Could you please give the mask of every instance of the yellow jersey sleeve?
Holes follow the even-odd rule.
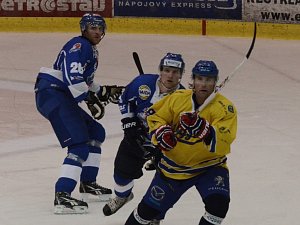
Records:
[[[206,119],[214,129],[214,136],[212,141],[208,147],[210,152],[214,152],[220,155],[225,155],[230,153],[230,146],[236,137],[237,127],[237,111],[233,103],[222,95],[217,93],[215,97],[210,104],[206,107],[200,112],[200,116]]]

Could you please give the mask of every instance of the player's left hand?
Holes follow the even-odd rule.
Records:
[[[94,92],[89,91],[86,99],[85,100],[86,103],[89,109],[90,110],[92,115],[95,119],[99,120],[104,117],[105,112],[105,108],[104,104],[101,103]]]
[[[185,112],[180,115],[179,121],[178,130],[180,130],[180,133],[184,133],[188,136],[192,137],[196,137],[200,139],[200,140],[204,140],[209,136],[210,132],[210,125],[208,121],[203,118],[200,117],[197,112]]]
[[[110,102],[116,104],[118,104],[119,100],[119,96],[120,97],[122,93],[125,88],[124,86],[110,85],[105,85],[100,87],[100,91],[97,94],[100,101],[105,102],[109,101]]]

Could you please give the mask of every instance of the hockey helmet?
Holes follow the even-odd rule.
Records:
[[[180,74],[182,75],[184,71],[185,65],[184,60],[183,62],[182,56],[181,54],[169,53],[167,53],[161,60],[159,66],[159,70],[161,71],[163,70],[163,66],[178,68],[180,69]]]
[[[194,78],[196,76],[215,77],[217,79],[218,79],[218,75],[219,71],[216,65],[213,61],[201,60],[199,61],[198,61],[192,70],[192,76]]]
[[[105,35],[106,28],[106,24],[104,18],[99,15],[100,14],[91,13],[87,13],[83,15],[80,21],[80,24],[81,32],[84,32],[86,30],[87,26],[87,25],[96,26],[100,28]]]

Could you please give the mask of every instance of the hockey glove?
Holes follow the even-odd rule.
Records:
[[[175,147],[177,143],[177,139],[173,131],[172,130],[171,126],[167,125],[163,125],[157,129],[155,133],[157,141],[158,146],[160,150],[166,151],[170,151],[171,150]]]
[[[133,143],[137,143],[137,141],[139,145],[142,145],[144,142],[147,134],[140,121],[137,117],[131,117],[133,118],[126,117],[128,118],[124,118],[121,120],[122,124],[122,128],[124,132],[124,137],[128,142]]]
[[[104,104],[101,103],[94,92],[89,91],[87,97],[85,101],[89,110],[90,110],[92,115],[95,119],[99,120],[104,117],[105,112],[105,108]]]
[[[152,158],[158,157],[160,158],[162,153],[161,153],[160,149],[159,149],[150,142],[150,140],[146,141],[142,146],[142,147],[144,151],[144,159],[147,160],[154,159]]]
[[[178,129],[181,134],[183,133],[190,137],[196,137],[200,139],[201,140],[205,140],[209,138],[210,130],[210,125],[206,119],[200,117],[197,112],[185,112],[180,115],[179,124]]]
[[[157,165],[159,162],[162,156],[162,153],[160,149],[159,149],[150,142],[150,140],[143,144],[144,155],[144,159],[147,160],[151,160],[144,165],[145,170],[150,171],[155,170]]]
[[[149,161],[145,164],[144,169],[147,171],[151,171],[156,170],[156,166],[154,161],[152,160]]]
[[[122,93],[125,88],[126,87],[114,85],[108,86],[110,85],[100,86],[100,90],[97,94],[100,101],[105,102],[109,101],[110,102],[116,104],[118,104],[119,100],[119,96],[120,97]]]

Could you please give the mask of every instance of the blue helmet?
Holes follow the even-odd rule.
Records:
[[[104,18],[102,17],[98,14],[91,13],[87,13],[83,15],[80,21],[80,24],[81,32],[84,32],[86,30],[87,26],[88,25],[101,27],[99,28],[103,30],[102,31],[104,34],[106,30],[106,24]]]
[[[216,77],[214,78],[218,79],[218,75],[219,71],[216,65],[213,61],[199,60],[201,61],[198,61],[192,70],[192,76],[194,79],[195,75],[209,77]]]
[[[182,54],[168,53],[161,59],[159,66],[160,71],[164,70],[163,69],[163,66],[178,68],[180,69],[180,73],[183,74],[185,66],[185,64],[182,58]]]

